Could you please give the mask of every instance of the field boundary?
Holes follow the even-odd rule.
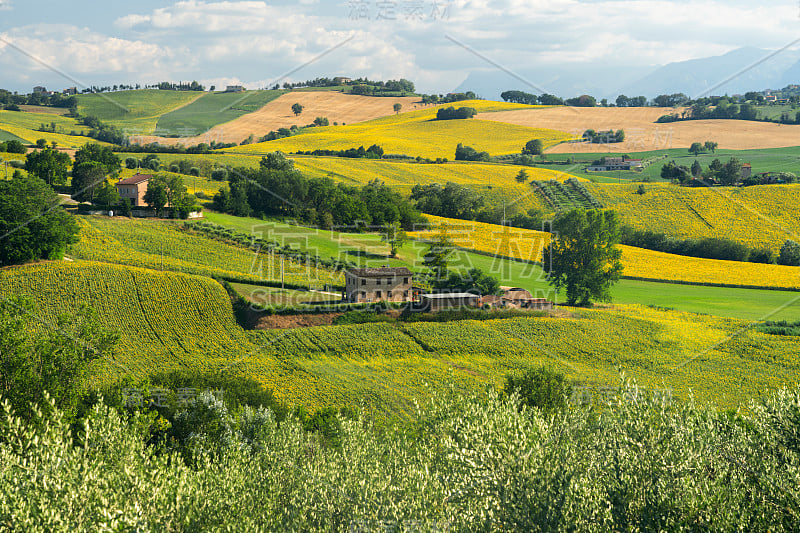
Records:
[[[754,285],[732,284],[728,284],[709,282],[698,282],[682,280],[672,280],[653,278],[622,275],[621,279],[662,283],[686,285],[703,286],[726,288],[738,288],[743,289],[766,290],[793,292],[800,292],[800,287],[787,287],[765,286]]]

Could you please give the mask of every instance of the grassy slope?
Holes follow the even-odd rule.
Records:
[[[215,126],[235,119],[243,115],[257,110],[287,91],[267,91],[249,91],[242,93],[206,93],[200,98],[181,108],[163,115],[157,120],[157,135],[177,135],[182,137],[202,134]]]
[[[122,340],[117,352],[105,355],[94,367],[94,385],[113,383],[125,375],[143,377],[149,372],[179,368],[247,374],[274,388],[279,397],[291,403],[303,403],[313,408],[329,405],[373,406],[379,410],[395,411],[408,408],[413,399],[451,384],[468,389],[499,383],[507,372],[542,363],[563,369],[570,378],[595,386],[617,384],[620,369],[648,388],[672,388],[677,396],[686,397],[691,389],[701,402],[712,402],[721,407],[733,407],[764,391],[797,382],[800,359],[800,340],[757,333],[740,321],[650,309],[637,306],[606,310],[576,310],[560,318],[520,318],[479,322],[379,324],[245,332],[234,323],[229,298],[220,285],[204,277],[80,261],[32,265],[0,270],[0,295],[19,294],[33,298],[40,308],[36,318],[45,321],[84,302],[93,305],[106,325],[120,332]]]
[[[299,150],[328,149],[340,149],[377,144],[383,147],[386,153],[402,154],[434,158],[453,158],[457,143],[462,143],[481,151],[486,151],[493,155],[519,152],[526,142],[535,138],[542,139],[546,147],[571,137],[567,134],[553,130],[537,129],[496,122],[471,119],[439,121],[435,120],[437,107],[390,116],[362,123],[344,126],[333,126],[309,129],[298,135],[265,143],[259,143],[236,148],[231,151],[242,153],[258,153],[279,150],[286,152],[295,152]],[[457,103],[454,107],[469,106],[484,112],[529,107],[488,101],[467,101]]]
[[[90,115],[98,117],[103,121],[117,126],[132,133],[149,134],[155,130],[159,117],[181,106],[186,105],[203,96],[206,93],[189,91],[163,91],[155,89],[120,91],[111,93],[78,95],[78,110],[81,115]]]

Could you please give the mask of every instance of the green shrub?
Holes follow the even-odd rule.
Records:
[[[572,392],[572,387],[563,374],[542,366],[529,369],[520,375],[511,374],[507,376],[503,390],[506,395],[510,396],[514,394],[518,395],[521,404],[531,408],[536,407],[544,413],[551,413],[565,409]]]

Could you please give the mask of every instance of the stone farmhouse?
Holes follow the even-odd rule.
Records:
[[[402,302],[411,302],[413,297],[412,288],[412,272],[406,267],[395,268],[385,267],[381,268],[360,268],[350,269],[345,272],[345,291],[342,299],[347,302],[356,303],[381,301]]]

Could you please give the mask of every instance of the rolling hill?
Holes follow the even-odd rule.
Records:
[[[595,143],[567,143],[550,146],[547,153],[603,153],[612,150],[622,153],[664,150],[675,148],[688,148],[694,142],[714,141],[719,143],[719,148],[740,150],[797,146],[800,141],[800,125],[790,125],[738,120],[697,120],[667,123],[654,122],[662,115],[673,113],[677,109],[648,107],[643,108],[559,107],[508,111],[477,115],[477,119],[535,128],[558,129],[578,138],[587,129],[602,130],[625,130],[625,140],[620,143],[607,144]]]
[[[686,398],[691,393],[701,402],[732,409],[751,397],[797,381],[800,359],[800,343],[793,338],[768,335],[746,327],[747,322],[632,306],[601,310],[568,310],[558,318],[522,318],[442,323],[374,324],[246,332],[235,323],[228,295],[218,283],[203,277],[94,262],[78,261],[12,267],[0,270],[0,295],[16,294],[32,298],[39,308],[31,323],[52,321],[57,315],[84,303],[92,304],[104,324],[122,335],[117,351],[102,356],[92,367],[94,387],[116,383],[125,376],[141,380],[150,373],[177,369],[247,375],[273,388],[281,400],[314,408],[333,405],[367,406],[392,415],[409,410],[413,400],[453,385],[463,390],[475,390],[487,383],[499,383],[508,372],[543,363],[564,371],[568,377],[593,388],[618,384],[620,369],[648,389],[671,389],[675,396]],[[770,353],[768,359],[752,355]]]
[[[553,129],[537,129],[510,124],[494,120],[435,120],[437,110],[441,105],[430,108],[372,120],[364,123],[312,128],[294,136],[263,143],[241,146],[229,151],[240,153],[256,153],[274,151],[295,152],[299,150],[330,149],[338,150],[378,144],[389,154],[402,154],[414,157],[441,158],[453,159],[456,145],[461,143],[493,155],[519,153],[527,141],[537,138],[547,147],[572,138],[569,134]],[[494,111],[528,109],[532,106],[475,100],[459,102],[454,107],[472,107],[486,116],[495,116]]]
[[[228,143],[240,143],[252,135],[259,138],[274,130],[295,125],[302,126],[313,122],[316,117],[327,117],[330,123],[350,124],[394,114],[393,105],[398,102],[405,109],[413,109],[421,105],[416,97],[372,97],[344,94],[333,91],[294,91],[284,94],[286,91],[259,91],[259,93],[277,93],[279,96],[257,109],[248,107],[248,114],[239,114],[237,118],[232,116],[225,121],[222,116],[215,119],[215,125],[203,135],[192,136],[188,133],[179,139],[155,136],[146,136],[136,141],[142,143],[157,142],[168,145],[181,144],[188,146],[211,140]],[[293,103],[299,103],[304,106],[301,116],[296,116],[291,110]],[[191,111],[190,107],[173,114],[177,117],[183,117]],[[166,126],[170,120],[167,116],[163,125]],[[236,105],[241,109],[241,103],[248,103],[247,100]]]

